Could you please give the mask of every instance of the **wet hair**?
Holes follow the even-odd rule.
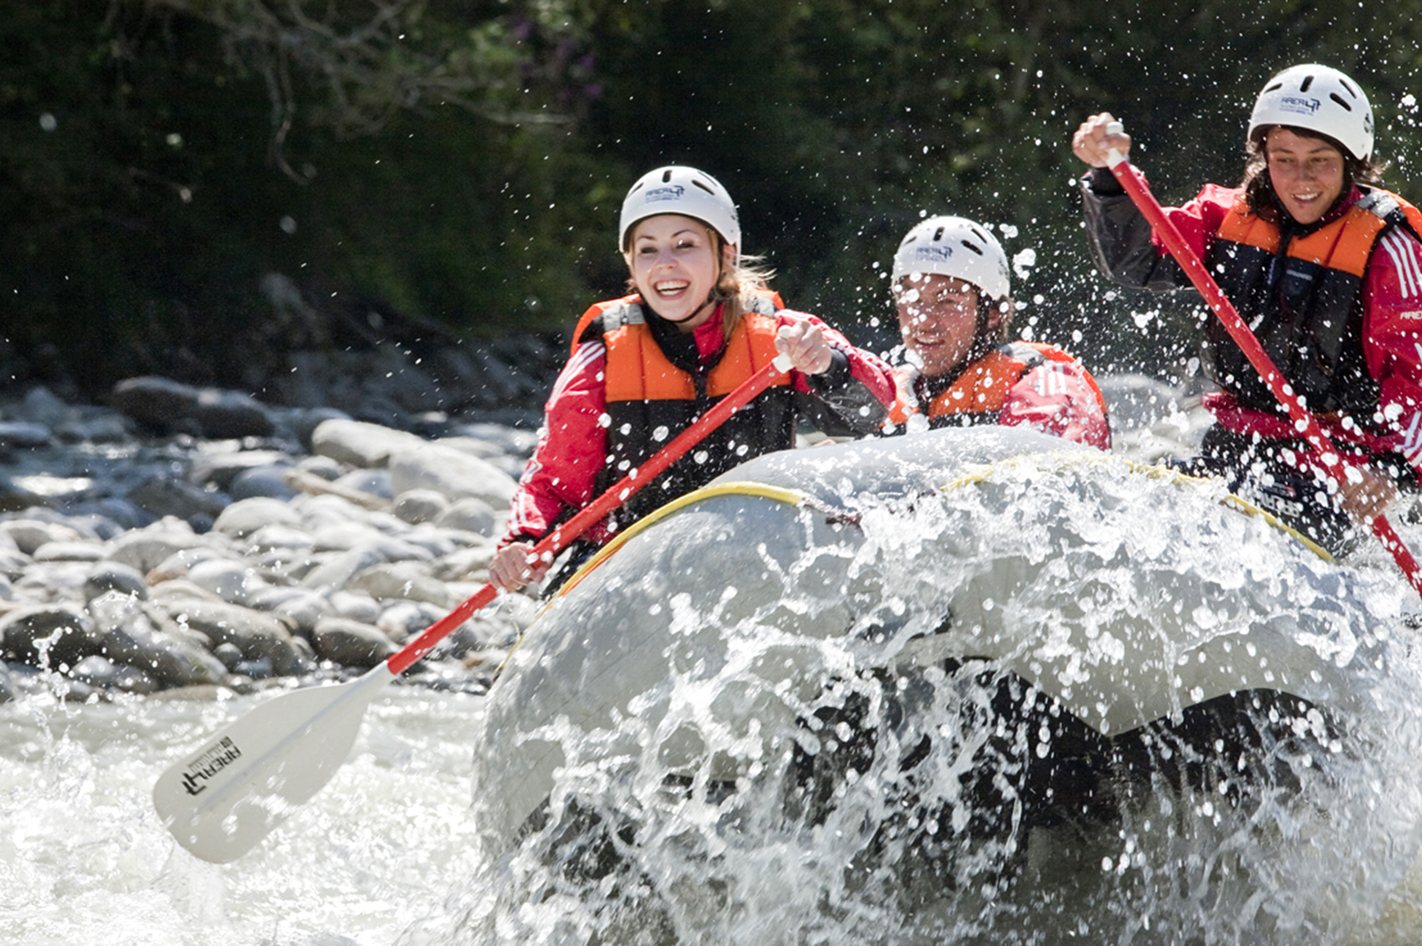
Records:
[[[1247,143],[1245,172],[1241,183],[1249,211],[1267,222],[1277,225],[1281,220],[1282,206],[1273,188],[1268,169],[1265,143],[1268,133],[1275,128],[1283,128],[1301,137],[1323,141],[1340,153],[1344,162],[1344,179],[1340,199],[1347,195],[1357,183],[1380,183],[1386,165],[1371,158],[1365,160],[1357,158],[1336,139],[1311,130],[1285,125],[1271,125],[1258,127]]]
[[[1015,314],[1015,303],[1009,296],[993,300],[979,288],[978,294],[981,325],[986,326],[989,315],[995,307],[1000,314],[997,329],[990,333],[985,329],[982,333],[994,347],[1008,340],[1010,327]]]
[[[742,317],[751,307],[751,297],[755,291],[767,289],[769,280],[775,273],[762,265],[762,257],[741,255],[730,265],[721,265],[719,277],[708,299],[714,304],[723,304],[722,317],[723,336],[728,339]],[[718,262],[722,259],[724,241],[715,229],[707,227]]]

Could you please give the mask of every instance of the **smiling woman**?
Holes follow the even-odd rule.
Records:
[[[1343,153],[1327,140],[1298,134],[1286,127],[1280,126],[1269,130],[1265,136],[1264,147],[1270,183],[1285,211],[1298,223],[1306,225],[1318,222],[1334,204],[1342,192],[1346,179]]]
[[[1241,186],[1231,189],[1209,184],[1188,205],[1166,210],[1299,399],[1321,420],[1325,435],[1350,455],[1351,474],[1334,488],[1295,428],[1280,416],[1275,398],[1221,322],[1211,321],[1207,330],[1212,376],[1223,389],[1206,397],[1217,423],[1206,432],[1193,472],[1223,476],[1229,485],[1338,554],[1350,552],[1367,529],[1359,529],[1406,493],[1416,493],[1422,461],[1422,350],[1416,346],[1415,315],[1422,303],[1422,211],[1375,184],[1381,171],[1374,159],[1374,119],[1370,102],[1352,78],[1327,66],[1305,63],[1272,76],[1257,97],[1246,135],[1248,157]],[[1132,142],[1104,112],[1082,122],[1073,139],[1073,152],[1093,169],[1082,181],[1088,233],[1097,267],[1122,285],[1159,289],[1186,288],[1189,278],[1164,250],[1106,165],[1110,151],[1126,156]]]
[[[633,282],[642,296],[663,318],[684,328],[693,328],[705,322],[714,311],[710,299],[720,267],[731,265],[734,246],[722,244],[719,262],[715,248],[715,230],[692,218],[677,213],[646,218],[637,224],[631,236],[630,266]]]
[[[735,204],[718,180],[695,168],[668,165],[642,176],[627,193],[620,216],[619,243],[634,291],[625,297],[595,304],[579,320],[570,359],[547,400],[545,429],[515,494],[508,532],[489,568],[492,583],[508,591],[547,577],[552,561],[530,559],[534,544],[625,475],[634,471],[742,382],[778,356],[788,360],[793,369],[637,493],[604,523],[588,531],[544,590],[550,591],[617,531],[747,459],[793,446],[801,418],[830,436],[861,436],[877,429],[893,396],[888,368],[813,315],[788,310],[766,284],[766,276],[741,255],[742,235]]]

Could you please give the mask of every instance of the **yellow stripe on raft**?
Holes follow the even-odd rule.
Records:
[[[660,520],[685,507],[708,498],[727,495],[753,496],[770,499],[793,505],[800,505],[808,499],[806,495],[795,490],[748,481],[744,482],[729,482],[705,487],[691,492],[662,506],[641,519],[609,541],[562,585],[554,597],[561,597],[574,587],[589,573],[614,553],[631,538]]]
[[[795,505],[803,504],[809,497],[795,490],[753,482],[730,482],[698,489],[660,507],[611,539],[574,573],[540,609],[540,616],[552,606],[553,602],[562,597],[635,535],[662,519],[687,506],[708,498],[724,495],[756,496]],[[526,630],[521,633],[494,673],[495,680],[501,675],[526,635]]]
[[[1147,464],[1108,455],[1092,456],[1074,452],[1073,453],[1036,454],[1011,458],[981,467],[952,481],[940,488],[943,493],[986,481],[1001,468],[1011,468],[1028,459],[1039,460],[1045,456],[1057,459],[1061,466],[1099,466],[1113,462],[1123,463],[1129,471],[1157,479],[1166,480],[1182,486],[1209,483],[1210,479],[1190,475],[1162,464]],[[1326,562],[1333,562],[1334,558],[1328,551],[1306,536],[1271,513],[1234,494],[1228,494],[1220,503],[1245,514],[1260,517],[1269,525],[1295,539]]]

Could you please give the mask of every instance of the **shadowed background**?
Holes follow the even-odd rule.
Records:
[[[789,304],[819,313],[877,351],[894,344],[884,273],[897,241],[923,213],[960,213],[994,225],[1017,266],[1018,327],[1071,348],[1096,372],[1139,370],[1176,380],[1194,353],[1189,328],[1199,311],[1185,301],[1115,292],[1092,271],[1080,227],[1069,134],[1086,115],[1105,108],[1122,118],[1163,201],[1182,202],[1204,181],[1237,182],[1249,105],[1268,75],[1291,63],[1315,60],[1341,68],[1363,84],[1378,114],[1380,155],[1392,163],[1386,183],[1415,200],[1416,80],[1422,29],[1407,7],[1296,2],[941,2],[933,0],[712,0],[701,2],[368,0],[40,0],[14,5],[0,24],[0,386],[46,385],[68,397],[103,398],[118,379],[145,374],[240,389],[276,404],[300,399],[291,377],[315,359],[387,348],[454,392],[461,362],[440,353],[500,350],[514,370],[543,371],[588,303],[621,293],[626,272],[615,252],[615,220],[625,188],[651,166],[688,162],[718,176],[740,205],[747,252],[764,256]]]

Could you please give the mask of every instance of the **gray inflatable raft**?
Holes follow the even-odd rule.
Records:
[[[832,743],[852,742],[836,689],[871,676],[887,684],[859,708],[884,731],[913,707],[904,679],[962,670],[1018,681],[1014,698],[1052,719],[1019,741],[1028,761],[1049,763],[1067,742],[1100,744],[1190,720],[1191,709],[1242,699],[1279,722],[1278,706],[1290,707],[1281,727],[1327,744],[1338,737],[1332,720],[1376,715],[1388,662],[1387,637],[1399,620],[1403,596],[1393,576],[1336,566],[1311,545],[1226,494],[1223,488],[1016,428],[970,428],[784,452],[756,459],[638,524],[579,572],[528,631],[487,697],[488,713],[476,738],[475,794],[488,853],[507,851],[554,791],[594,792],[610,778],[742,787]],[[1207,731],[1202,745],[1225,744]]]

